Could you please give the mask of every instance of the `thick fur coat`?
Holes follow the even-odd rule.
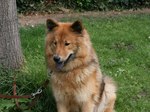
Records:
[[[47,65],[48,69],[52,71],[51,78],[51,83],[52,89],[57,105],[58,112],[113,112],[114,108],[114,104],[116,99],[116,88],[114,83],[111,78],[102,75],[99,64],[98,59],[90,41],[89,35],[84,27],[80,21],[77,21],[73,23],[64,23],[53,21],[55,20],[48,19],[46,25],[47,23],[47,28],[48,30],[45,43],[45,53]]]

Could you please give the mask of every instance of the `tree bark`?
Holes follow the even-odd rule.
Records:
[[[17,15],[16,0],[0,0],[0,65],[1,67],[13,69],[20,68],[23,62],[23,57],[22,53],[20,40],[18,30],[18,20]]]

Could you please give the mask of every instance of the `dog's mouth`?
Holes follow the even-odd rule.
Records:
[[[72,55],[71,53],[65,61],[60,61],[56,63],[56,66],[58,70],[62,70],[62,69],[68,62],[74,58],[74,54],[72,52]]]
[[[60,70],[63,68],[64,64],[64,62],[62,61],[58,63],[56,63],[56,66],[59,71]]]

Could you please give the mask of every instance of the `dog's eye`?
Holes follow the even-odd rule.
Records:
[[[66,43],[65,41],[65,46],[67,46],[71,44],[67,42]]]

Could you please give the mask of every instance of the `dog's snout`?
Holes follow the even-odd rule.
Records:
[[[61,59],[59,56],[54,56],[53,58],[56,63],[59,63]]]

